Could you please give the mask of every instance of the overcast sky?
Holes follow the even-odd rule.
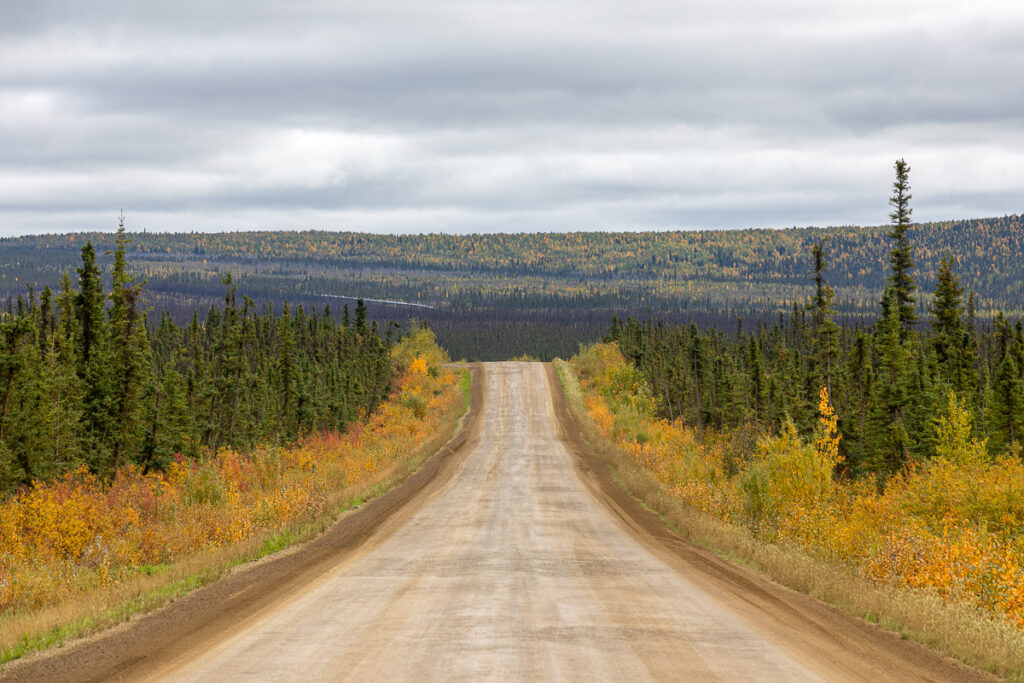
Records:
[[[122,207],[132,231],[309,228],[387,232],[440,232],[766,227],[885,223],[895,158],[910,162],[915,220],[1003,215],[1024,209],[1024,2],[1010,1],[540,0],[429,0],[174,2],[0,0],[0,235],[113,228]]]

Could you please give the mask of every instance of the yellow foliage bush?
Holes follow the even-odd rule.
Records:
[[[734,459],[735,435],[706,432],[701,441],[690,426],[657,418],[649,389],[613,343],[589,346],[571,364],[579,380],[586,408],[599,432],[629,454],[673,495],[714,518],[746,527],[766,541],[795,544],[823,560],[849,565],[873,581],[929,591],[945,599],[965,600],[1005,616],[1024,629],[1024,467],[1019,458],[1005,457],[990,463],[984,441],[973,438],[970,411],[952,394],[945,415],[936,421],[937,457],[926,463],[911,466],[879,487],[874,479],[842,480],[834,475],[841,461],[836,417],[824,388],[819,397],[819,422],[812,439],[804,441],[790,423],[779,434],[761,437],[746,458]]]
[[[207,459],[196,461],[178,457],[164,473],[144,473],[130,466],[118,471],[112,481],[102,482],[83,468],[52,481],[34,483],[32,487],[0,503],[0,612],[24,611],[58,603],[79,592],[111,585],[151,566],[171,563],[204,550],[229,545],[256,534],[316,516],[324,511],[335,491],[363,482],[413,451],[417,444],[437,431],[444,414],[460,400],[459,387],[431,333],[423,329],[406,338],[392,350],[397,375],[393,393],[366,422],[352,424],[345,433],[308,434],[292,447],[263,446],[248,454],[225,448]],[[408,405],[410,397],[429,397],[430,410],[419,411]]]

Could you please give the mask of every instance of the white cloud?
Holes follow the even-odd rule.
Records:
[[[401,231],[731,227],[885,222],[892,160],[905,156],[912,165],[915,217],[924,220],[1018,212],[1024,191],[1024,92],[1017,85],[1024,68],[1024,5],[1015,2],[754,0],[513,2],[380,0],[376,2],[256,2],[239,5],[186,0],[162,7],[128,2],[52,0],[4,8],[0,39],[0,234],[103,227],[123,205],[137,229],[200,229],[304,227]]]

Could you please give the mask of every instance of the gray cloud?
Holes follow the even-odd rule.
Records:
[[[1023,9],[1016,2],[882,1],[827,3],[808,1],[510,1],[253,2],[245,4],[184,1],[161,4],[99,1],[7,3],[0,15],[0,234],[106,228],[123,206],[133,228],[176,230],[310,227],[374,231],[642,229],[884,223],[892,160],[910,160],[918,220],[1017,213],[1024,188]]]

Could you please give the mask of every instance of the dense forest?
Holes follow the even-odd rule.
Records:
[[[313,430],[337,430],[370,411],[386,396],[391,376],[389,339],[391,326],[383,336],[359,301],[351,318],[346,304],[339,319],[328,310],[265,306],[258,309],[247,296],[239,303],[230,275],[221,280],[222,302],[201,317],[194,310],[188,323],[178,324],[166,312],[151,320],[142,305],[143,284],[130,274],[127,257],[128,239],[122,228],[115,236],[110,255],[110,288],[106,288],[94,245],[87,241],[81,249],[76,280],[64,272],[55,291],[48,286],[18,295],[0,319],[0,494],[36,479],[46,479],[83,465],[103,477],[128,463],[147,470],[165,467],[176,454],[193,456],[227,446],[246,450],[259,443],[288,441]]]
[[[685,232],[453,235],[378,235],[316,231],[158,234],[132,233],[129,254],[134,276],[147,281],[146,300],[155,310],[166,311],[178,324],[187,324],[193,309],[205,310],[220,301],[227,273],[258,306],[294,303],[313,310],[340,303],[335,297],[405,301],[433,308],[368,302],[368,317],[377,321],[425,319],[454,357],[489,360],[529,355],[544,359],[574,354],[579,343],[601,338],[611,316],[653,317],[671,323],[696,323],[699,327],[731,330],[740,317],[753,329],[759,322],[770,325],[814,294],[811,254],[815,244],[828,236],[829,279],[837,294],[833,304],[836,322],[870,324],[878,314],[878,304],[888,276],[888,228],[884,226]],[[1024,287],[1019,256],[1024,250],[1024,219],[1015,215],[998,218],[910,225],[917,279],[923,293],[915,301],[915,314],[925,319],[943,256],[955,253],[957,274],[974,293],[978,319],[989,322],[999,310],[1016,317],[1024,313]],[[61,273],[77,264],[82,243],[90,239],[100,254],[116,249],[116,237],[108,232],[0,239],[0,296],[17,296],[26,286],[58,288]]]
[[[644,374],[665,418],[681,417],[700,430],[710,427],[750,436],[776,432],[789,420],[808,435],[819,417],[819,389],[826,386],[839,419],[845,468],[852,474],[892,474],[912,460],[923,461],[936,454],[936,422],[957,408],[971,415],[977,436],[986,440],[991,454],[1019,453],[1024,431],[1024,326],[1019,318],[1013,321],[1000,312],[990,319],[979,320],[975,292],[965,292],[958,272],[977,263],[951,248],[939,263],[924,316],[919,316],[921,296],[914,262],[920,252],[936,253],[935,243],[924,249],[910,221],[908,168],[898,163],[890,231],[889,272],[874,325],[835,323],[834,291],[826,277],[829,255],[843,253],[829,234],[812,245],[813,293],[808,302],[771,321],[760,320],[745,328],[741,319],[728,331],[630,318],[623,324],[616,318],[608,335]],[[1004,245],[992,244],[996,254]]]

